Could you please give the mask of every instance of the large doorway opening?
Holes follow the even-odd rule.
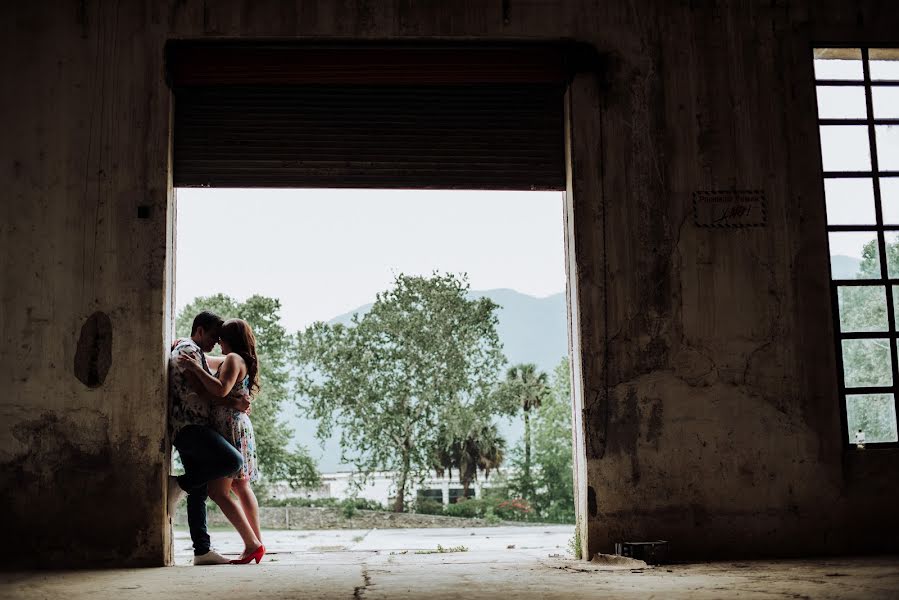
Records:
[[[251,412],[261,477],[253,486],[260,505],[260,519],[272,558],[313,549],[409,552],[449,548],[512,547],[527,552],[567,554],[574,531],[570,391],[561,192],[388,190],[210,189],[184,188],[177,190],[175,337],[188,336],[193,316],[204,310],[247,320],[255,332],[263,386]],[[223,514],[209,501],[209,522],[216,547],[229,555],[240,551],[240,540]],[[175,514],[175,563],[189,562],[192,555],[184,504]],[[462,343],[491,350],[468,364],[440,364],[441,354]],[[407,427],[413,451],[404,471],[403,442],[392,439]],[[399,308],[411,327],[398,328],[369,314],[396,316]],[[411,415],[398,408],[397,386],[409,387]],[[418,378],[413,366],[423,360],[439,377]],[[468,337],[442,329],[445,321],[474,329]],[[366,331],[369,337],[340,337],[347,327]],[[368,360],[364,353],[389,349],[396,353]],[[338,342],[344,346],[339,362],[328,361]],[[420,307],[398,305],[414,298],[428,303]],[[415,344],[417,333],[427,337],[426,345]],[[395,336],[387,345],[374,338]]]
[[[330,69],[296,69],[296,49],[191,46],[170,52],[170,73],[175,94],[174,171],[178,211],[178,268],[176,335],[183,335],[193,312],[210,309],[258,323],[270,350],[269,395],[257,405],[270,474],[260,492],[282,509],[269,517],[289,522],[292,508],[334,508],[350,519],[366,509],[503,521],[538,514],[545,519],[572,523],[583,478],[583,442],[578,443],[580,360],[570,172],[566,169],[565,92],[570,70],[563,54],[530,53],[491,48],[477,69],[469,47],[462,54],[441,49],[428,56],[440,69],[427,71],[419,62],[396,69],[396,52],[375,56],[368,71],[354,65],[334,80],[333,72],[360,58],[357,48],[312,54]],[[564,353],[554,362],[506,356],[496,331],[496,312],[516,303],[515,295],[490,284],[473,289],[467,275],[473,268],[399,267],[375,294],[321,314],[285,315],[277,295],[264,293],[263,274],[277,281],[282,263],[255,255],[249,272],[239,272],[233,250],[222,271],[220,257],[196,247],[203,228],[253,242],[246,225],[265,211],[262,195],[347,193],[368,189],[370,206],[415,193],[450,194],[435,204],[449,210],[429,233],[408,206],[393,218],[408,218],[404,231],[436,237],[454,216],[466,215],[471,226],[504,221],[486,218],[487,195],[519,194],[518,212],[507,209],[506,225],[526,214],[524,194],[545,194],[556,210],[558,288],[546,296],[563,314]],[[416,389],[418,404],[405,427],[436,430],[427,449],[390,429],[393,421],[375,418],[383,413],[406,414],[398,389],[428,379]],[[220,212],[236,216],[234,233],[226,223],[212,226],[200,216],[185,217],[190,202],[223,201],[239,185],[238,204]],[[182,252],[192,246],[203,267],[217,271],[216,287],[191,287],[181,276]],[[402,356],[405,345],[391,336],[420,330],[431,346],[446,349],[426,358]],[[548,450],[562,423],[568,437],[566,465],[543,465],[540,461],[560,458],[560,451],[540,452],[531,442],[536,434]],[[283,438],[303,428],[313,421],[325,448],[318,450]],[[302,227],[285,231],[281,226],[298,221],[284,216],[256,233],[264,237],[302,236]],[[507,447],[511,424],[495,421],[518,412],[527,443]],[[522,268],[500,252],[469,261],[474,267],[499,263],[509,271]],[[336,455],[356,471],[322,472],[319,460]],[[581,554],[582,527],[569,527],[565,542],[573,553]],[[450,312],[455,318],[443,322],[447,340],[428,329],[436,315]],[[331,270],[329,289],[365,276]],[[336,214],[323,229],[346,232],[348,219]],[[325,241],[303,254],[319,261],[329,247]],[[494,409],[488,420],[472,418],[487,399]],[[392,441],[378,450],[368,423]],[[430,460],[434,473],[423,476],[419,465]],[[517,450],[514,469],[499,466]],[[346,249],[346,241],[332,238],[331,249]],[[406,248],[413,256],[420,244],[406,240]],[[356,253],[370,253],[378,247],[361,244]],[[464,385],[447,373],[468,373]],[[366,400],[366,413],[347,416]],[[490,471],[499,485],[481,483]],[[242,261],[254,253],[236,247]],[[532,349],[554,346],[541,338]],[[371,455],[364,465],[354,453]],[[438,412],[421,409],[439,403]],[[294,321],[284,328],[282,315]],[[556,483],[559,470],[569,472]]]

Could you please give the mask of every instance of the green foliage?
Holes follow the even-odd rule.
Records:
[[[267,498],[259,504],[269,507],[304,507],[327,508],[334,508],[338,507],[341,501],[336,498],[329,497],[325,498]]]
[[[574,521],[573,441],[571,420],[572,404],[570,393],[570,368],[567,356],[555,368],[552,375],[549,394],[537,411],[533,429],[533,461],[537,468],[535,481],[537,491],[532,501],[536,512],[544,521],[569,523]]]
[[[535,484],[532,471],[531,448],[531,412],[539,408],[549,396],[550,392],[546,374],[538,371],[534,364],[519,364],[509,367],[505,381],[500,384],[493,395],[496,405],[508,409],[520,408],[523,412],[524,422],[523,451],[517,465],[517,476],[514,481],[513,489],[525,498],[533,499],[535,492]]]
[[[356,514],[357,508],[352,498],[347,498],[341,502],[340,507],[342,515],[347,519],[351,518]]]
[[[303,507],[326,508],[337,508],[342,509],[348,503],[352,504],[355,510],[385,511],[386,507],[377,501],[364,498],[350,498],[342,500],[335,498],[327,497],[329,498],[297,498],[275,499],[266,499],[262,504],[267,507]]]
[[[547,522],[574,523],[574,492],[570,384],[570,367],[566,356],[555,368],[539,407],[533,411],[533,422],[530,435],[532,448],[529,456],[526,436],[512,452],[512,462],[516,473],[509,481],[509,496],[527,498],[532,508],[531,519]]]
[[[370,499],[364,498],[353,498],[353,501],[356,508],[360,510],[385,511],[386,507],[378,501]]]
[[[496,373],[504,361],[496,329],[495,303],[485,298],[473,300],[466,297],[469,287],[466,278],[436,273],[430,277],[398,275],[390,289],[379,294],[369,313],[354,316],[350,325],[316,323],[297,335],[296,359],[301,368],[296,388],[307,400],[301,406],[319,422],[318,438],[327,439],[336,424],[341,428],[342,459],[353,464],[364,479],[374,471],[387,470],[398,472],[395,512],[403,511],[406,490],[413,479],[423,480],[433,466],[433,454],[440,424],[452,431],[458,427],[453,417],[468,410],[479,411],[496,379]]]
[[[487,523],[491,525],[497,525],[502,523],[502,519],[496,514],[492,506],[488,506],[485,511],[484,518]]]
[[[485,514],[488,503],[480,499],[464,499],[460,498],[457,502],[446,506],[443,513],[448,516],[467,518],[482,518]]]
[[[414,512],[419,514],[440,515],[444,513],[444,508],[442,502],[434,499],[423,496],[418,496],[415,501]]]
[[[442,424],[438,433],[433,462],[437,475],[441,478],[446,470],[451,478],[454,468],[459,475],[459,480],[463,487],[463,495],[467,496],[471,483],[476,480],[479,469],[488,478],[491,470],[497,469],[503,462],[505,455],[505,440],[501,437],[495,424],[476,420],[473,412],[461,413],[454,422],[463,422],[467,423],[467,429],[460,433],[458,427],[452,428]]]
[[[844,339],[841,347],[846,387],[879,386],[892,385],[889,339]],[[872,286],[843,286],[837,291],[841,331],[886,331],[888,327],[886,295],[891,289],[876,285]],[[857,430],[863,430],[867,442],[895,440],[896,424],[893,409],[894,401],[891,394],[875,394],[847,395],[848,438],[854,442]],[[862,260],[859,266],[858,279],[880,278],[880,258],[875,239],[863,247]],[[891,273],[899,263],[899,243],[887,244],[887,260]]]
[[[470,498],[464,500],[460,498],[456,503],[446,506],[443,511],[444,515],[453,517],[477,519],[489,519],[493,521],[534,521],[534,511],[530,504],[525,499],[517,498],[506,499],[498,498]]]
[[[255,487],[264,494],[265,486],[275,481],[287,481],[292,488],[317,487],[320,483],[320,475],[315,462],[304,446],[292,451],[289,447],[292,431],[280,416],[284,402],[289,396],[288,362],[291,358],[292,340],[280,322],[280,300],[256,295],[241,303],[223,294],[196,298],[181,311],[176,320],[176,336],[189,338],[193,317],[203,310],[211,310],[226,320],[230,318],[242,318],[249,323],[256,337],[259,368],[260,389],[253,400],[251,418],[256,438],[257,452],[262,479]]]
[[[580,524],[579,520],[575,527],[574,535],[570,538],[568,543],[569,551],[576,559],[582,559],[582,545],[580,531]]]

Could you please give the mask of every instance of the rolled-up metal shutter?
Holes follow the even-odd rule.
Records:
[[[168,70],[175,97],[174,146],[174,186],[243,187],[333,187],[560,190],[565,188],[563,94],[573,68],[570,49],[559,47],[416,48],[412,47],[321,47],[222,45],[182,43],[169,48]]]

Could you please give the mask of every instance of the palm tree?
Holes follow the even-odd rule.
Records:
[[[523,412],[525,429],[524,434],[524,458],[520,480],[522,495],[529,500],[533,500],[534,491],[531,473],[531,435],[530,410],[539,408],[544,400],[548,398],[551,392],[546,374],[538,371],[536,365],[528,363],[514,365],[508,369],[506,379],[499,387],[498,394],[502,403],[518,405]]]
[[[484,472],[485,479],[489,478],[490,471],[498,468],[503,462],[505,455],[505,441],[500,435],[495,425],[490,423],[474,423],[464,436],[455,436],[443,427],[438,436],[439,442],[435,451],[434,464],[437,475],[441,478],[446,471],[451,478],[454,468],[459,472],[459,481],[463,486],[463,497],[467,497],[471,484],[476,478],[479,470]]]

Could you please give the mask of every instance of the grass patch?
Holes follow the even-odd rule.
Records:
[[[468,548],[462,545],[453,547],[444,547],[438,543],[436,550],[421,550],[415,551],[415,554],[427,554],[446,553],[463,552],[467,552]]]
[[[569,551],[576,559],[582,559],[582,548],[580,532],[579,519],[575,528],[574,536],[570,538],[568,543]]]

